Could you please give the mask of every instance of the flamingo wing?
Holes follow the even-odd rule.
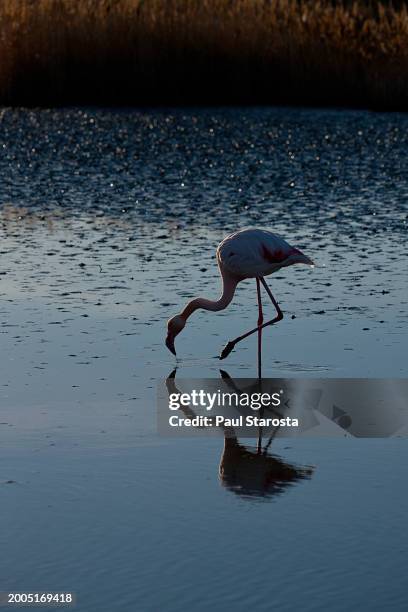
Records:
[[[290,255],[295,251],[283,238],[265,230],[253,229],[248,229],[237,232],[229,236],[222,241],[217,250],[217,256],[222,266],[232,273],[245,278],[268,275],[282,267]]]

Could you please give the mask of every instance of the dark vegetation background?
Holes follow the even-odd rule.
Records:
[[[401,110],[408,109],[408,12],[405,2],[380,3],[375,0],[348,2],[300,0],[3,0],[0,5],[0,103],[4,105],[60,105],[87,104],[98,105],[255,104],[342,105]]]

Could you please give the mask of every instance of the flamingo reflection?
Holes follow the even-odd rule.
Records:
[[[278,428],[270,435],[264,445],[262,432],[260,432],[256,449],[248,447],[239,442],[234,428],[222,425],[224,444],[219,466],[219,476],[221,484],[227,489],[243,498],[249,499],[258,498],[269,498],[281,493],[296,483],[311,477],[313,473],[313,468],[309,466],[300,466],[286,462],[278,456],[270,454],[270,448]],[[173,370],[167,378],[166,383],[168,393],[180,393],[175,380],[176,370]],[[180,410],[189,418],[197,416],[191,406],[181,406]],[[238,389],[234,382],[224,370],[221,374],[223,379],[228,379],[228,384]]]

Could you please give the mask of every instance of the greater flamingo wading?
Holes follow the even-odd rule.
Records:
[[[313,261],[299,250],[291,246],[281,237],[269,231],[258,229],[244,229],[227,236],[219,245],[216,252],[217,260],[223,284],[222,293],[219,299],[214,301],[203,298],[196,298],[189,302],[180,313],[169,320],[167,326],[166,346],[176,356],[174,341],[177,335],[183,330],[189,317],[198,309],[202,309],[215,312],[225,309],[232,300],[238,283],[247,278],[255,278],[258,302],[258,322],[255,328],[227,343],[220,355],[220,359],[226,358],[238,343],[258,331],[258,375],[261,369],[262,330],[266,327],[275,324],[283,318],[283,314],[277,302],[271,292],[264,278],[282,268],[295,264],[314,265]],[[276,317],[264,323],[261,296],[261,284],[263,285],[276,310]]]

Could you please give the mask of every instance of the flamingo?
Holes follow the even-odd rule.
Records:
[[[199,297],[194,299],[188,303],[181,312],[170,319],[167,324],[167,335],[165,343],[168,349],[176,356],[175,338],[184,328],[189,317],[198,309],[202,309],[214,312],[224,310],[232,300],[239,282],[249,278],[255,278],[258,304],[258,317],[257,326],[249,331],[228,342],[220,354],[220,359],[225,359],[238,343],[258,331],[258,376],[260,377],[262,353],[262,330],[266,327],[277,323],[283,319],[283,313],[268,286],[264,277],[292,264],[305,264],[313,266],[314,262],[298,249],[291,246],[281,237],[269,231],[261,229],[243,229],[228,236],[217,246],[216,255],[223,286],[221,295],[218,300],[214,301]],[[263,286],[276,310],[276,317],[264,323],[261,295],[261,285]]]

